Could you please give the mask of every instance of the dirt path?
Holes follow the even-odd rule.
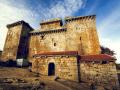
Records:
[[[46,85],[45,89],[48,90],[72,90],[72,89],[61,84],[57,82],[53,81],[48,81],[50,82],[46,82],[45,81]]]
[[[6,90],[17,90],[15,89],[20,90],[84,90],[83,88],[79,88],[83,86],[81,85],[79,85],[79,84],[67,81],[61,82],[63,81],[57,82],[59,81],[54,81],[55,76],[54,78],[54,76],[50,77],[51,76],[47,77],[49,76],[39,76],[32,72],[31,72],[26,68],[21,68],[9,67],[11,68],[5,67],[0,67],[0,84],[2,87],[3,88]],[[13,89],[8,89],[11,88]],[[89,89],[84,89],[87,90]]]

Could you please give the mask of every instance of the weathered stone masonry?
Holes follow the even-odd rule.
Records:
[[[34,60],[32,62],[32,71],[33,71],[40,74],[41,75],[45,75],[45,76],[49,75],[49,64],[52,63],[55,65],[55,73],[54,75],[59,77],[61,78],[68,79],[74,81],[80,82],[80,81],[84,82],[93,83],[95,85],[101,85],[105,87],[106,86],[108,86],[112,88],[114,87],[118,87],[119,86],[117,73],[115,64],[114,59],[114,58],[108,55],[101,54],[99,55],[87,55],[79,56],[77,51],[67,51],[65,52],[49,52],[37,54],[34,56]]]
[[[63,52],[60,54],[59,54],[60,52],[57,53],[57,52],[50,53],[49,55],[47,52],[45,56],[45,52],[43,56],[42,53],[36,56],[34,56],[35,59],[33,61],[32,69],[34,72],[38,72],[42,75],[49,75],[48,71],[49,72],[48,68],[49,70],[49,64],[51,63],[55,64],[55,74],[53,75],[58,76],[61,78],[67,79],[75,81],[78,81],[79,83],[78,74],[77,59],[77,52],[72,51],[70,52]],[[52,54],[55,53],[55,55]]]
[[[49,75],[57,76],[61,78],[67,79],[79,82],[81,81],[86,82],[93,83],[97,85],[101,85],[105,86],[116,87],[118,86],[118,79],[115,64],[115,60],[113,57],[106,55],[102,55],[101,52],[99,41],[96,29],[96,20],[95,22],[96,16],[94,15],[90,15],[92,16],[74,17],[69,17],[65,18],[65,24],[63,24],[61,19],[57,19],[46,21],[40,23],[40,30],[33,30],[27,22],[21,21],[11,24],[7,25],[8,29],[9,29],[8,32],[4,48],[2,55],[2,60],[5,61],[13,60],[16,61],[16,59],[28,59],[31,64],[32,62],[32,71],[41,74],[39,75],[51,76]]]
[[[16,61],[16,59],[21,58],[27,58],[28,50],[28,46],[29,32],[33,30],[29,25],[30,24],[23,22],[25,21],[20,21],[9,25],[7,25],[8,31],[5,43],[4,48],[1,59],[4,61],[12,60]]]
[[[43,22],[41,24],[41,31],[36,31],[30,32],[31,37],[30,38],[29,55],[30,60],[32,60],[32,56],[40,52],[57,51],[78,51],[80,55],[87,55],[94,54],[98,54],[100,53],[100,49],[99,42],[96,30],[95,19],[96,18],[93,14],[93,16],[91,16],[68,18],[65,19],[65,25],[61,26],[62,24],[60,23],[62,23],[60,19],[55,20],[51,21]],[[52,30],[51,28],[52,26]]]
[[[91,56],[82,56],[81,60],[80,61],[80,69],[81,81],[95,83],[93,84],[107,86],[114,88],[113,87],[119,86],[118,82],[118,78],[117,74],[116,67],[114,60],[114,58],[109,56],[110,55],[93,55]]]

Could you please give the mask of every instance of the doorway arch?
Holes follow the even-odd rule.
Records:
[[[48,76],[52,76],[55,75],[55,64],[53,63],[49,63],[48,68]]]

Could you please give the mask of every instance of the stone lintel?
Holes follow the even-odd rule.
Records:
[[[95,19],[96,17],[96,15],[91,15],[87,16],[83,16],[73,17],[67,17],[65,18],[65,22],[73,21],[73,20],[86,19]]]
[[[6,25],[8,26],[6,27],[9,28],[19,25],[25,25],[31,29],[32,31],[33,29],[29,24],[22,20],[11,24]]]

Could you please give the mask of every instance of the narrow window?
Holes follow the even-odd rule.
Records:
[[[81,36],[80,39],[81,41]]]
[[[41,38],[42,39],[45,37],[42,35]]]
[[[54,46],[56,46],[56,43],[54,43]]]

